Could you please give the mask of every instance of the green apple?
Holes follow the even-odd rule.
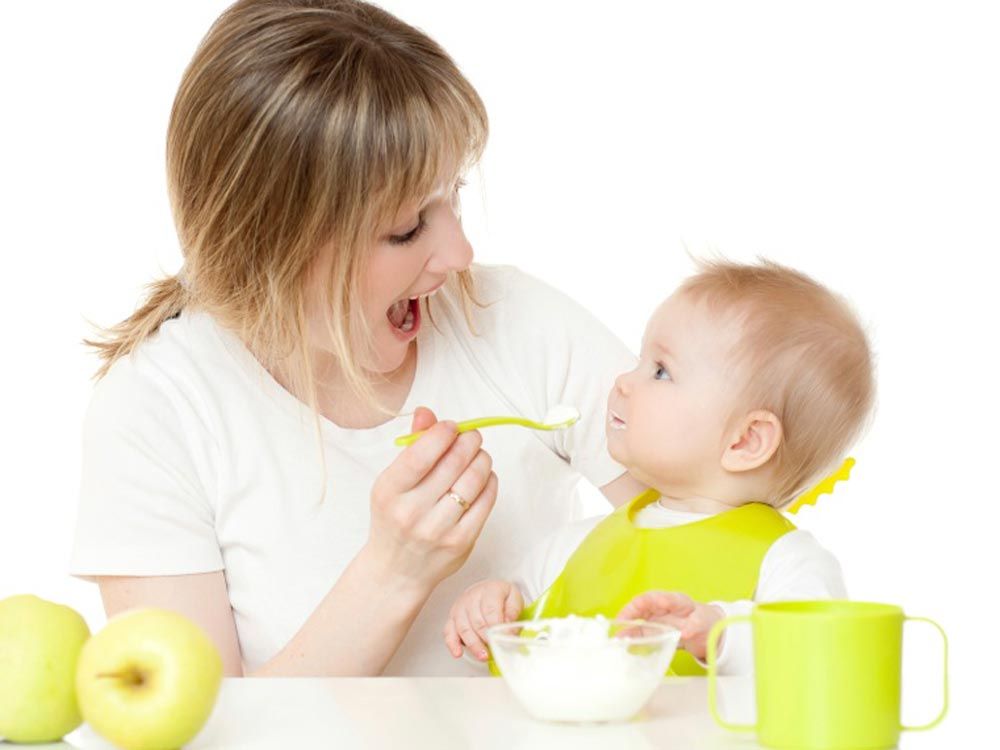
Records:
[[[16,595],[0,601],[0,736],[11,742],[22,743],[55,742],[81,724],[82,720],[75,696],[74,681],[80,651],[90,634],[86,621],[72,608],[29,595]]]
[[[182,615],[166,610],[148,608],[128,611],[110,619],[103,629],[88,641],[80,656],[76,678],[77,697],[83,717],[95,731],[124,750],[173,750],[182,746],[198,733],[211,714],[222,678],[222,661],[216,647],[200,627]]]

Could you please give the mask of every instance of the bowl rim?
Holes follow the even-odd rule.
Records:
[[[636,619],[601,618],[590,616],[578,616],[571,616],[578,619],[594,620],[603,619],[610,627],[615,625],[651,627],[660,631],[658,634],[643,636],[622,636],[612,640],[630,645],[639,645],[657,643],[662,643],[671,636],[676,635],[679,642],[680,630],[672,626],[652,621]],[[510,645],[529,643],[544,647],[550,645],[551,641],[523,638],[519,636],[509,635],[501,631],[519,626],[542,625],[568,619],[567,617],[551,617],[532,620],[514,621],[493,625],[486,629],[485,633],[487,641],[490,645],[495,642],[499,644]]]

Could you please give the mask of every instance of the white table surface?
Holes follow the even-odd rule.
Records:
[[[758,748],[753,734],[731,733],[715,725],[708,710],[706,678],[666,678],[642,713],[629,723],[594,725],[550,724],[534,720],[526,714],[500,678],[292,678],[224,679],[214,712],[200,734],[187,746],[190,750],[275,748],[293,750],[309,748],[425,748],[443,750],[472,748],[570,750],[620,750],[626,748],[675,748],[679,750],[744,748]],[[720,708],[730,721],[753,720],[753,687],[750,678],[720,678]],[[947,721],[932,732],[904,734],[900,748],[950,748],[949,736],[955,737]],[[107,749],[112,747],[84,725],[60,743],[31,747]]]

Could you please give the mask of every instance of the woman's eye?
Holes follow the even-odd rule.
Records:
[[[670,380],[671,379],[670,375],[665,366],[661,363],[656,363],[656,369],[654,377],[659,380],[664,379]]]
[[[403,235],[393,235],[389,237],[390,244],[399,245],[409,244],[415,241],[427,226],[422,214],[416,227]]]

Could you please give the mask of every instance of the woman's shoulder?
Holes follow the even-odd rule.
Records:
[[[131,353],[118,359],[109,370],[105,379],[115,380],[142,377],[153,378],[157,375],[168,379],[181,376],[188,371],[215,365],[224,360],[225,348],[219,327],[210,314],[204,312],[185,310],[173,318],[164,321],[154,333],[135,347]]]
[[[233,366],[217,324],[206,312],[183,312],[178,316],[164,322],[157,331],[128,354],[118,359],[94,386],[88,411],[88,420],[100,415],[125,417],[129,414],[189,410],[205,400],[201,395],[212,382],[217,387],[233,377]]]
[[[486,370],[497,368],[522,372],[526,362],[533,362],[533,376],[545,381],[551,373],[562,378],[572,361],[618,372],[632,368],[634,357],[620,339],[586,307],[555,286],[515,266],[474,264],[472,268],[474,301],[465,309],[457,280],[451,280],[443,300],[448,328],[443,339],[456,343],[482,361]],[[436,313],[439,308],[433,308],[432,319],[437,321]]]
[[[507,264],[477,264],[472,265],[472,273],[477,294],[481,293],[489,304],[497,304],[514,299],[520,301],[531,298],[549,301],[559,299],[570,301],[570,297],[552,284],[516,266]]]
[[[497,264],[474,264],[472,270],[474,302],[471,306],[471,319],[481,338],[500,338],[509,343],[541,341],[556,333],[582,332],[604,327],[587,308],[558,287],[516,266]],[[456,324],[461,324],[465,319],[460,288],[457,279],[448,283],[448,293],[443,301],[447,307],[447,317]],[[511,332],[520,332],[531,335],[516,336]],[[541,333],[550,334],[546,336],[534,335]]]

